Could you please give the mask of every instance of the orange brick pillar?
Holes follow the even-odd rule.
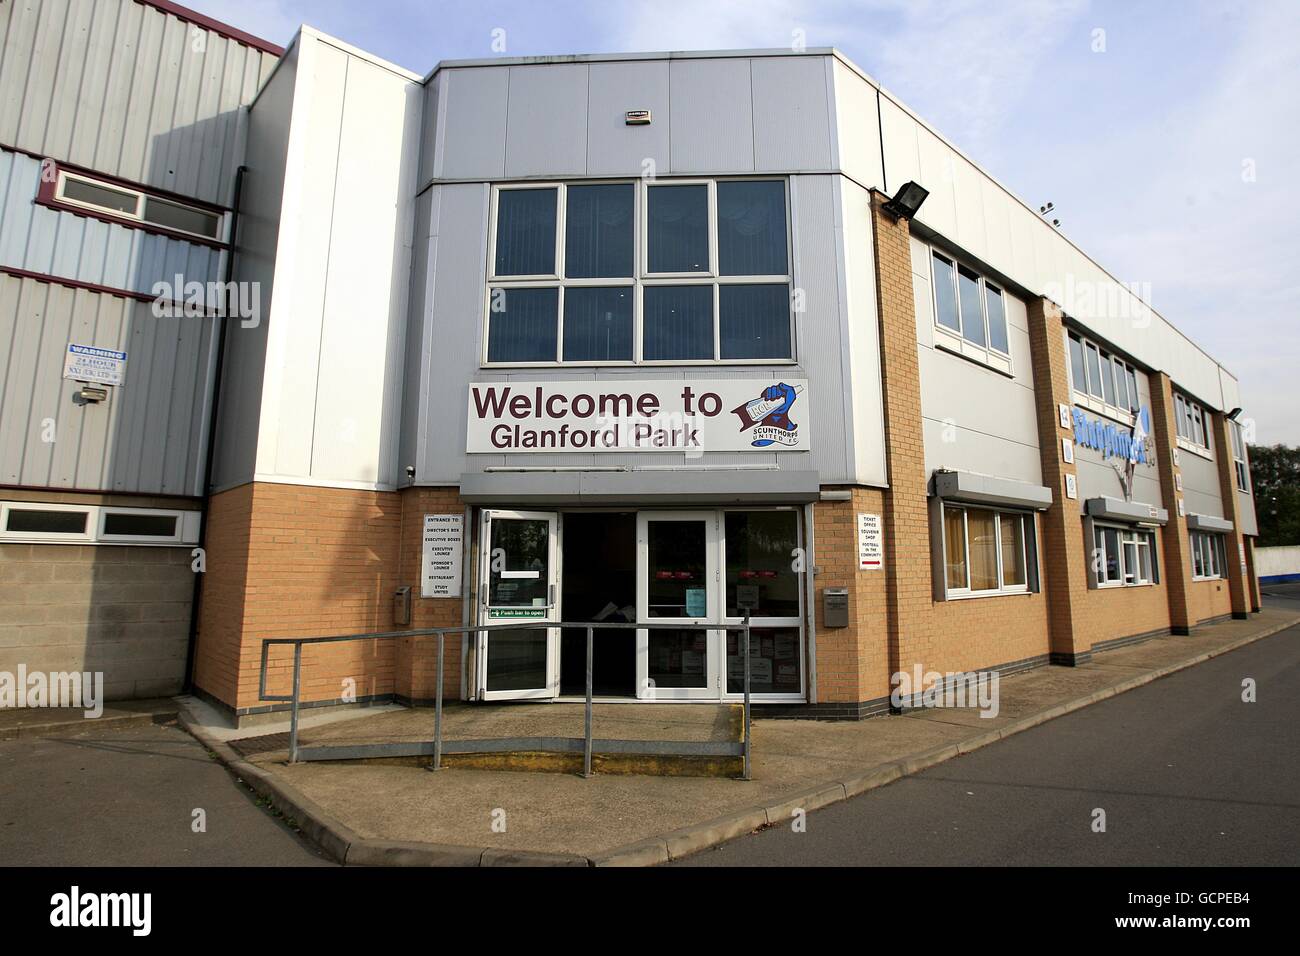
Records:
[[[1246,538],[1247,572],[1247,593],[1250,612],[1259,612],[1262,608],[1262,599],[1256,565],[1255,552],[1255,537]]]
[[[1162,500],[1169,513],[1169,521],[1161,536],[1163,543],[1163,563],[1160,569],[1169,602],[1171,633],[1188,635],[1194,623],[1189,603],[1189,594],[1192,577],[1189,534],[1185,515],[1180,514],[1181,493],[1176,485],[1180,469],[1174,462],[1174,452],[1177,447],[1172,386],[1169,376],[1163,372],[1152,372],[1150,377],[1152,433],[1155,443]]]
[[[919,362],[908,221],[896,219],[881,209],[888,197],[872,191],[873,234],[876,269],[888,489],[882,503],[885,544],[887,628],[890,674],[910,669],[914,662],[925,662],[930,649],[924,616],[932,607],[931,557],[922,423]]]
[[[1241,518],[1230,432],[1231,426],[1224,414],[1209,411],[1216,446],[1221,495],[1224,518],[1233,523],[1233,531],[1225,535],[1225,574],[1229,587],[1232,614],[1234,618],[1246,618],[1250,610],[1245,536],[1241,530]]]
[[[1053,489],[1053,503],[1042,516],[1042,544],[1043,586],[1048,598],[1051,663],[1072,666],[1090,658],[1091,644],[1082,628],[1076,628],[1076,616],[1082,616],[1088,588],[1090,546],[1084,540],[1080,501],[1067,496],[1067,476],[1077,476],[1076,465],[1063,461],[1062,438],[1073,438],[1072,427],[1061,426],[1059,406],[1072,407],[1062,312],[1054,302],[1042,297],[1028,302],[1028,322],[1043,484]]]

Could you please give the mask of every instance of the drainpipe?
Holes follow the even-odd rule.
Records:
[[[212,400],[209,416],[202,488],[203,506],[201,510],[197,548],[205,549],[208,518],[211,501],[211,491],[227,328],[229,319],[229,299],[227,295],[225,314],[218,317],[219,323],[216,362],[214,370]],[[192,596],[183,693],[192,693],[203,574],[195,573]],[[228,252],[224,274],[223,292],[228,291],[233,280],[237,233],[243,179],[248,167],[240,165],[235,174]]]

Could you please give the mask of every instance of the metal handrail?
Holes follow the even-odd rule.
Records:
[[[584,758],[583,776],[590,779],[593,745],[592,727],[594,631],[599,630],[716,630],[742,632],[744,678],[743,703],[743,739],[738,754],[733,744],[697,744],[692,750],[701,755],[743,755],[743,779],[751,779],[751,714],[750,613],[747,609],[742,624],[642,622],[561,622],[535,621],[311,637],[263,639],[259,675],[259,701],[290,703],[290,763],[297,763],[301,755],[298,741],[302,656],[303,645],[434,636],[438,639],[434,733],[433,742],[410,745],[358,745],[350,747],[316,748],[305,759],[363,759],[368,756],[422,755],[431,749],[433,760],[432,771],[440,770],[443,751],[442,726],[445,637],[452,635],[561,628],[586,629],[586,685],[583,750]],[[294,646],[292,692],[288,695],[266,694],[270,647],[274,645]],[[601,740],[625,752],[654,752],[661,751],[646,749],[645,741]],[[514,738],[477,738],[475,752],[490,752]],[[564,738],[545,745],[529,747],[542,752],[571,752]],[[727,680],[724,653],[722,681]],[[528,738],[545,742],[548,738]]]

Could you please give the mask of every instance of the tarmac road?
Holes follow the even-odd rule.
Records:
[[[844,865],[1300,865],[1300,628],[1296,627],[863,795],[809,814],[803,834],[787,826],[774,827],[677,861],[683,866]],[[1248,677],[1256,681],[1257,703],[1243,703],[1242,681]],[[1300,584],[1275,595],[1289,605],[1300,596]],[[1105,833],[1093,832],[1095,809],[1105,810]]]

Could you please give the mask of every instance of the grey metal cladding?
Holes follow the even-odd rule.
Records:
[[[200,28],[154,7],[128,0],[25,0],[0,7],[0,142],[160,188],[216,203],[228,203],[242,145],[238,109],[249,103],[277,60],[273,55]]]
[[[176,274],[205,283],[221,278],[221,251],[212,247],[139,230],[66,211],[35,204],[41,176],[41,162],[24,154],[0,150],[0,264],[76,281],[148,294],[157,280],[172,281]]]
[[[157,494],[196,495],[201,472],[203,425],[214,328],[212,318],[155,318],[149,303],[8,275],[0,275],[0,349],[8,358],[0,367],[0,482],[17,485]],[[125,385],[110,388],[107,402],[81,405],[74,400],[81,386],[62,377],[64,354],[70,342],[127,351]]]

